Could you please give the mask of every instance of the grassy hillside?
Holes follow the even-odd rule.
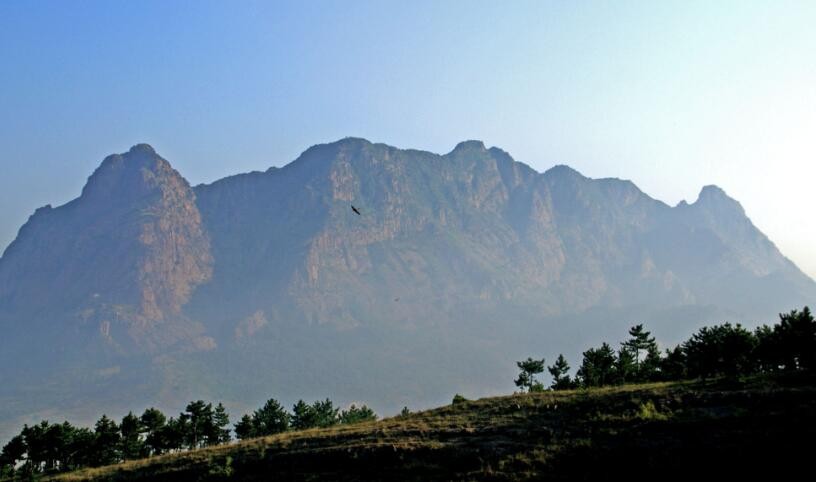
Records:
[[[738,382],[679,382],[509,396],[464,402],[407,416],[351,426],[288,433],[244,442],[66,474],[56,480],[448,480],[527,480],[543,478],[579,478],[621,476],[630,479],[688,477],[713,474],[733,476],[779,475],[806,468],[816,440],[816,387],[813,377],[799,378],[753,378]]]

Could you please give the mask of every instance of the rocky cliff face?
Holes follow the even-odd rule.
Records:
[[[25,368],[1,374],[0,405],[19,408],[21,397],[39,400],[39,410],[53,409],[55,400],[86,400],[85,406],[134,408],[132,400],[172,407],[193,398],[225,398],[239,407],[253,407],[273,394],[282,399],[332,396],[341,402],[365,400],[382,411],[444,402],[455,390],[474,395],[511,390],[513,360],[534,353],[575,355],[592,343],[621,336],[632,323],[645,322],[662,340],[673,341],[703,323],[726,321],[769,321],[772,315],[816,300],[816,284],[795,267],[751,222],[738,203],[717,187],[705,187],[696,202],[671,207],[644,194],[631,181],[587,178],[565,165],[538,173],[501,150],[467,140],[445,155],[396,148],[352,138],[313,147],[285,167],[238,175],[193,188],[146,144],[105,159],[77,199],[59,208],[44,207],[35,213],[0,260],[0,354],[8,363],[26,359]],[[20,380],[59,376],[57,387],[22,396]]]
[[[185,319],[182,309],[195,287],[210,278],[212,261],[208,238],[203,228],[193,192],[187,182],[147,145],[137,145],[125,154],[108,156],[89,179],[79,198],[61,207],[39,209],[21,229],[19,235],[0,259],[0,299],[7,318],[16,316],[55,331],[90,332],[117,349],[153,351],[196,336],[195,324]],[[11,331],[23,330],[22,326],[6,326]]]
[[[508,304],[534,308],[540,316],[562,315],[605,306],[714,304],[748,317],[758,309],[763,316],[773,312],[772,305],[791,303],[813,292],[813,283],[789,262],[749,220],[740,206],[717,187],[705,187],[696,203],[670,207],[645,195],[631,182],[614,179],[590,179],[566,166],[557,166],[540,175],[502,151],[475,141],[463,142],[447,155],[401,150],[355,138],[313,147],[286,168],[235,177],[196,188],[205,222],[213,241],[217,270],[214,283],[202,289],[192,304],[202,318],[232,304],[213,324],[233,326],[261,309],[267,317],[352,327],[380,322],[416,324],[459,319],[465,307],[500,310]],[[776,290],[777,301],[752,302],[769,277],[787,277],[786,288]],[[358,217],[350,209],[352,203],[364,213]],[[738,283],[745,291],[738,293],[733,284]]]

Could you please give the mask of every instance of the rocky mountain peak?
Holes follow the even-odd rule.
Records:
[[[693,205],[699,208],[703,208],[714,213],[720,213],[723,215],[730,215],[735,214],[741,217],[745,215],[744,210],[739,202],[727,195],[723,189],[715,185],[707,185],[702,188],[697,200]]]
[[[453,150],[448,154],[450,155],[465,154],[476,151],[477,152],[483,152],[487,150],[483,141],[477,140],[466,140],[457,144]]]
[[[112,317],[122,323],[103,330],[106,338],[157,346],[163,337],[172,338],[172,332],[188,331],[165,325],[166,334],[157,333],[157,322],[169,322],[179,316],[194,287],[210,278],[212,261],[208,238],[202,226],[195,195],[186,180],[147,144],[138,144],[125,153],[108,156],[89,178],[80,197],[63,206],[42,208],[36,211],[9,248],[0,265],[0,296],[4,294],[9,303],[34,306],[41,303],[45,294],[51,310],[66,313],[82,313],[83,321],[110,326]],[[17,269],[35,271],[21,279]]]
[[[557,179],[587,179],[581,173],[571,167],[567,165],[562,164],[558,164],[550,168],[543,173],[544,178],[559,180]]]
[[[82,192],[82,197],[98,197],[131,198],[135,196],[142,196],[162,185],[173,184],[186,185],[186,181],[177,173],[167,161],[157,154],[153,148],[147,144],[136,144],[127,153],[108,155],[89,178]]]

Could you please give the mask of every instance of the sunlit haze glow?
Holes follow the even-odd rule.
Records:
[[[138,1],[36,2],[0,1],[0,249],[9,243],[35,207],[61,204],[78,195],[85,179],[107,154],[124,151],[138,142],[150,143],[195,185],[231,174],[285,164],[310,145],[353,135],[397,146],[447,152],[461,139],[479,139],[503,149],[539,170],[565,162],[588,176],[629,178],[648,194],[671,204],[695,200],[702,185],[716,184],[742,203],[754,223],[806,272],[816,277],[816,223],[812,214],[816,152],[816,2],[692,2],[216,2]]]

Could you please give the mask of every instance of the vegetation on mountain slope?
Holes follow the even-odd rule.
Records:
[[[784,388],[797,387],[806,391],[812,389],[811,377],[816,367],[816,322],[809,308],[780,315],[779,324],[759,327],[755,333],[727,324],[702,328],[681,345],[661,356],[654,340],[641,324],[632,327],[617,353],[605,342],[600,348],[587,350],[574,380],[569,377],[569,365],[561,354],[549,370],[553,377],[551,392],[580,386],[584,390],[571,393],[587,397],[593,387],[624,384],[628,381],[672,380],[690,375],[704,380],[722,376],[717,384],[681,382],[663,386],[674,390],[684,386],[697,394],[713,389],[731,391],[738,387],[751,392],[780,385]],[[98,466],[142,457],[176,453],[183,448],[194,449],[228,443],[231,439],[228,415],[221,404],[215,407],[202,401],[189,403],[185,412],[167,421],[161,411],[150,408],[139,418],[130,413],[118,425],[103,415],[93,430],[73,428],[68,422],[52,425],[45,421],[34,427],[26,427],[0,451],[0,473],[22,478],[67,471],[85,466]],[[277,400],[271,399],[250,415],[244,415],[235,426],[236,436],[242,440],[285,432],[363,423],[375,420],[376,416],[367,406],[353,406],[341,412],[329,399],[308,404],[300,400],[289,414]],[[544,371],[545,360],[528,359],[517,363],[520,373],[515,385],[529,393],[544,393],[544,386],[534,378]],[[666,421],[676,413],[686,412],[698,402],[692,397],[692,403],[662,409],[651,398],[639,404],[635,418]],[[796,408],[782,404],[776,407],[782,424],[795,414]],[[740,450],[756,450],[766,442],[745,439]],[[458,393],[453,400],[453,407],[470,403]],[[628,388],[632,392],[647,392],[655,386]],[[759,376],[766,378],[738,382],[738,377]],[[652,456],[659,459],[667,456],[658,449]],[[736,395],[737,404],[751,404]],[[405,408],[400,418],[412,418]],[[756,423],[748,418],[738,423]],[[130,464],[120,465],[126,473]],[[521,441],[528,436],[519,432]]]
[[[61,475],[56,480],[436,480],[517,480],[612,477],[631,479],[713,476],[782,475],[807,468],[816,427],[816,388],[812,377],[753,378],[742,381],[677,382],[525,394],[461,402],[443,408],[361,424],[283,433],[273,436]]]

